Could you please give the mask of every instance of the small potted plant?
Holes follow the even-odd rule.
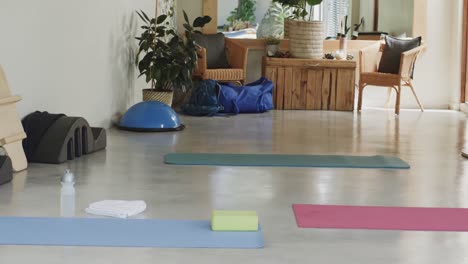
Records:
[[[142,11],[137,12],[142,21],[145,23],[142,27],[143,31],[140,36],[136,38],[139,42],[139,49],[136,59],[137,66],[140,73],[139,77],[144,76],[146,81],[150,87],[143,90],[143,101],[160,101],[168,105],[172,104],[174,90],[185,92],[192,84],[192,76],[197,64],[197,46],[193,38],[194,33],[199,32],[194,28],[201,28],[211,21],[211,17],[207,16],[203,17],[198,17],[191,25],[184,10],[184,22],[185,31],[183,36],[174,29],[167,20],[173,17],[174,13],[173,7],[170,12],[151,19]]]
[[[265,38],[265,42],[267,54],[270,57],[272,57],[276,55],[279,50],[279,46],[281,39],[277,36],[269,36]]]
[[[352,27],[348,26],[348,15],[345,15],[341,23],[341,29],[339,33],[337,35],[337,39],[339,40],[340,44],[340,48],[338,56],[337,55],[338,59],[346,59],[347,53],[347,38],[348,34]]]

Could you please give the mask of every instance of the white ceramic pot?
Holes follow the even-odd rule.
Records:
[[[275,55],[279,50],[279,45],[268,45],[266,46],[267,56],[271,57],[275,56]]]

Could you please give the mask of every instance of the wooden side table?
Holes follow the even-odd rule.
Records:
[[[274,96],[275,109],[282,110],[320,110],[343,111],[354,111],[354,104],[356,61],[326,60],[296,59],[294,58],[279,58],[263,57],[263,75],[275,84]]]

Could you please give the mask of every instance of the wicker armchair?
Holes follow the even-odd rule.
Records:
[[[21,96],[12,96],[4,73],[0,64],[0,147],[2,147],[11,160],[13,169],[16,172],[24,170],[27,168],[27,161],[22,144],[23,139],[27,136],[23,128],[19,114],[17,113],[15,104],[21,100]]]
[[[199,56],[198,65],[194,72],[194,77],[199,77],[204,80],[210,79],[215,80],[221,82],[233,82],[241,84],[245,84],[246,76],[247,58],[248,52],[247,48],[235,42],[228,38],[226,38],[225,41],[226,50],[228,62],[232,68],[226,69],[208,69],[206,59],[206,48],[200,47],[198,51]]]
[[[385,44],[378,43],[360,50],[359,55],[360,72],[359,85],[358,110],[359,112],[362,107],[362,101],[363,91],[366,86],[380,86],[388,88],[387,105],[388,105],[390,98],[392,89],[396,90],[396,96],[395,113],[398,115],[400,111],[400,100],[402,87],[406,86],[410,88],[422,112],[425,111],[414,89],[412,82],[412,75],[415,63],[418,57],[426,48],[424,44],[418,47],[401,54],[401,58],[399,74],[395,74],[381,73],[377,71],[381,57],[381,53]]]

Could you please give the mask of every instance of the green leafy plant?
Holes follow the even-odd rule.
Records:
[[[281,39],[277,36],[269,36],[264,39],[265,40],[265,44],[268,45],[279,45],[281,41]]]
[[[284,36],[284,27],[285,19],[292,15],[291,8],[284,6],[277,2],[272,2],[264,17],[261,22],[257,31],[257,38],[264,38],[270,35]]]
[[[313,16],[312,13],[314,5],[315,6],[320,4],[324,1],[322,0],[274,0],[272,1],[277,2],[284,6],[287,6],[294,9],[291,17],[289,18],[294,19],[299,19],[306,20],[308,16],[308,20],[311,21]]]
[[[231,26],[233,26],[234,22],[239,21],[252,24],[256,22],[255,9],[256,11],[256,0],[239,0],[239,4],[238,7],[231,11],[230,15],[227,19]]]
[[[248,21],[247,23],[243,21],[239,20],[234,20],[236,21],[231,22],[231,26],[234,31],[240,30],[248,28]]]
[[[354,31],[359,31],[360,27],[364,25],[364,21],[365,23],[364,17],[362,17],[359,24],[354,24]]]
[[[346,15],[341,23],[341,32],[338,33],[338,38],[346,38],[348,34],[351,29],[350,25],[348,28],[348,15]]]
[[[184,37],[171,27],[168,19],[172,18],[175,10],[171,9],[170,12],[151,19],[142,10],[136,12],[144,23],[141,27],[143,31],[140,36],[135,38],[139,41],[139,50],[136,58],[136,62],[140,73],[139,77],[145,76],[146,82],[151,84],[151,89],[158,91],[171,91],[175,89],[181,89],[184,90],[192,85],[192,74],[196,67],[198,58],[197,53],[197,46],[193,38],[193,33],[200,32],[194,28],[201,28],[212,20],[210,16],[196,18],[191,25],[188,17],[184,10]]]

